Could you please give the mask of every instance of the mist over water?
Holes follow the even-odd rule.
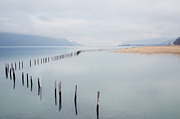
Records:
[[[136,119],[180,119],[179,109],[180,111],[180,80],[179,76],[180,66],[180,56],[175,55],[163,54],[146,55],[138,54],[115,53],[107,51],[95,50],[89,51],[89,49],[104,49],[102,48],[70,47],[13,47],[9,48],[0,48],[0,118],[5,119],[17,118],[28,119],[35,118],[44,119],[48,119],[50,118],[57,119],[61,118],[66,119],[78,118],[77,119]],[[8,73],[8,77],[6,80],[5,64],[9,64],[10,68],[12,62],[15,72],[15,83],[13,79],[13,68],[12,71],[12,79],[10,79],[10,73]],[[99,114],[97,117],[97,92],[100,91],[99,100]],[[59,93],[59,84],[61,80],[61,93]],[[76,84],[77,86],[76,101],[75,96]],[[22,71],[24,74],[24,82],[22,79]],[[38,78],[40,79],[40,83],[41,87],[39,87]],[[31,81],[31,75],[32,77],[32,84]],[[82,51],[78,53],[77,51]]]

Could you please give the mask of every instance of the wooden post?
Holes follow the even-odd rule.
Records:
[[[77,84],[75,87],[75,93],[74,100],[76,103],[77,99]]]
[[[15,72],[14,68],[12,68],[13,74],[13,80],[15,83]]]
[[[23,68],[23,60],[22,62],[22,70]]]
[[[30,61],[30,68],[31,66],[31,59]]]
[[[40,96],[40,100],[42,100],[42,88],[41,79],[41,75],[39,79],[38,77],[38,96]]]
[[[38,79],[38,88],[42,87],[41,86],[41,82],[39,78]]]
[[[12,79],[12,73],[11,75],[12,70],[11,72],[12,68],[10,68],[10,79]]]
[[[59,83],[59,112],[62,108],[62,104],[61,95],[61,80]]]
[[[28,72],[27,75],[27,89],[29,85],[28,84]]]
[[[5,68],[6,80],[8,77],[8,64],[5,64]]]
[[[55,88],[55,98],[56,96],[56,82],[55,80],[55,85],[54,90]]]
[[[77,115],[78,114],[77,109],[77,84],[75,87],[75,94],[74,98],[75,110],[75,114]]]
[[[8,66],[7,68],[8,74],[9,72],[9,64],[6,65]]]
[[[13,63],[11,63],[11,68],[13,68]]]
[[[96,109],[97,115],[97,119],[99,119],[99,103],[100,91],[98,91],[97,94],[97,104]]]
[[[33,85],[32,76],[30,76],[31,84],[31,90],[32,92]]]
[[[20,68],[20,60],[19,62],[19,70]]]
[[[12,68],[13,74],[13,80],[14,84],[13,89],[15,89],[15,72],[14,68]]]
[[[24,87],[24,72],[22,72],[22,84]]]
[[[17,70],[16,61],[15,63],[15,70]]]
[[[54,91],[55,95],[54,93],[55,96],[55,105],[57,105],[57,101],[56,88],[56,80],[55,83],[55,88],[54,86],[55,92]]]

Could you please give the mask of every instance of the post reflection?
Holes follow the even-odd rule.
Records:
[[[42,87],[38,87],[38,96],[40,96],[40,100],[42,100]]]
[[[58,83],[59,89],[59,112],[62,108],[62,103],[61,90],[61,80],[59,84]]]
[[[74,98],[75,110],[75,114],[77,115],[78,114],[77,107],[77,84],[75,87],[75,94]]]

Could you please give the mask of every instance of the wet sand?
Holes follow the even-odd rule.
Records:
[[[115,50],[112,52],[127,53],[134,53],[149,54],[165,54],[163,53],[168,54],[180,54],[180,46],[145,46],[143,47],[128,48],[123,49]]]

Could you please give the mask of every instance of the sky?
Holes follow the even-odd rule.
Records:
[[[102,45],[111,46],[120,44],[128,41],[145,40],[153,40],[161,39],[168,40],[174,38],[180,37],[180,0],[0,0],[0,32],[20,33],[25,34],[45,36],[56,38],[65,38],[71,41],[75,41],[85,45],[92,45],[90,46]]]

